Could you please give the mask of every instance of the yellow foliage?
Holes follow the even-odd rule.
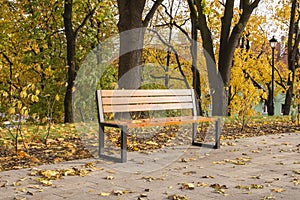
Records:
[[[8,112],[10,115],[15,114],[15,108],[14,107],[10,107],[8,110]]]

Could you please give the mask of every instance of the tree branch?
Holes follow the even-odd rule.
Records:
[[[143,26],[146,27],[147,27],[150,21],[154,15],[155,12],[159,6],[163,1],[164,0],[156,0],[154,3],[154,4],[148,13],[143,21]]]
[[[91,10],[90,11],[85,17],[81,24],[78,26],[74,32],[75,36],[76,37],[79,31],[86,23],[93,15],[95,12],[97,8],[97,6],[96,6]]]
[[[192,18],[197,19],[197,10],[195,8],[194,4],[192,0],[187,0],[190,10]]]
[[[173,46],[164,41],[162,37],[160,36],[158,32],[152,29],[150,29],[148,30],[156,34],[161,42],[173,51],[175,55],[177,64],[180,72],[184,80],[184,82],[186,86],[186,88],[190,88],[189,84],[188,83],[187,79],[182,69],[178,53]]]

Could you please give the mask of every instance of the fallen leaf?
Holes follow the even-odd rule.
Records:
[[[48,179],[55,180],[55,179],[59,179],[60,177],[60,172],[55,170],[43,170],[45,171],[41,171],[40,174],[44,177]]]
[[[103,192],[102,192],[98,195],[103,196],[110,196],[111,193]]]
[[[181,189],[186,189],[191,190],[195,189],[195,187],[193,183],[183,183]]]
[[[39,159],[33,156],[30,157],[30,158],[32,162],[39,163],[41,161]]]
[[[300,174],[300,170],[294,170],[293,172],[297,174]]]
[[[271,200],[276,198],[274,197],[273,194],[268,195],[270,196],[265,196],[261,199],[264,200]]]
[[[217,190],[222,189],[228,189],[226,185],[214,184],[213,184],[209,186]]]
[[[270,190],[273,192],[280,193],[281,193],[285,191],[287,191],[283,188],[274,188]]]
[[[53,184],[51,180],[47,180],[39,178],[39,179],[36,180],[41,183],[45,186],[52,186]]]
[[[143,177],[141,178],[147,181],[150,182],[154,180],[154,178],[150,176],[146,176],[148,177]]]
[[[261,175],[257,175],[259,176],[251,176],[248,178],[255,179],[260,179]]]
[[[216,177],[212,176],[203,176],[200,178],[204,178],[209,179],[209,178],[214,179]]]
[[[25,158],[23,157],[28,158],[31,156],[29,155],[25,152],[21,150],[17,150],[19,151],[17,153],[20,158]]]
[[[13,184],[12,185],[16,187],[16,186],[20,186],[22,184],[19,182],[13,182]]]
[[[171,195],[169,195],[168,198],[170,200],[188,200],[188,198],[187,197],[175,194]]]
[[[194,171],[187,171],[189,172],[185,172],[182,174],[187,175],[196,174],[198,172]]]
[[[199,187],[207,187],[209,185],[207,184],[202,182],[198,182],[197,185]]]
[[[254,189],[263,189],[265,187],[263,185],[253,184],[251,184],[251,188]]]
[[[83,177],[87,175],[88,173],[88,171],[84,169],[80,169],[79,172],[79,176]]]
[[[114,195],[119,196],[124,194],[122,190],[114,190],[113,193]]]
[[[296,187],[298,185],[300,184],[300,180],[299,179],[295,177],[295,179],[294,177],[292,181]]]
[[[114,176],[107,176],[106,179],[109,180],[113,180],[114,178]]]
[[[149,195],[145,193],[143,193],[139,195],[141,196],[139,197],[147,197]]]

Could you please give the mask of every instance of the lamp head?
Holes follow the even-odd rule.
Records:
[[[277,41],[273,35],[272,39],[269,40],[272,50],[273,49],[276,47]]]

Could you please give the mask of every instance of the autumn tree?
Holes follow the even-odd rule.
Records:
[[[227,115],[228,89],[230,85],[230,78],[232,63],[234,55],[234,52],[238,44],[240,38],[251,15],[253,11],[259,4],[260,0],[241,0],[238,12],[234,12],[235,0],[219,1],[214,1],[215,4],[219,4],[224,8],[219,8],[224,13],[220,19],[221,21],[221,33],[219,37],[220,45],[217,54],[214,45],[214,36],[209,25],[209,9],[212,5],[208,7],[206,1],[199,0],[191,1],[193,0],[188,0],[188,2],[192,17],[195,21],[197,29],[200,30],[203,47],[207,53],[207,65],[210,66],[209,75],[210,84],[215,90],[213,97],[213,115]],[[219,72],[225,87],[220,86],[220,84],[216,84],[215,78]],[[235,15],[239,16],[237,20],[233,21]],[[217,66],[215,64],[218,59]],[[218,102],[222,100],[225,102]]]
[[[13,102],[19,102],[18,105],[26,108],[27,112],[33,116],[37,113],[42,119],[49,114],[47,109],[40,109],[48,107],[46,99],[50,98],[54,101],[55,95],[59,96],[63,89],[64,82],[63,78],[60,80],[54,77],[63,77],[65,68],[62,51],[63,45],[62,41],[63,37],[60,31],[62,23],[60,22],[62,12],[60,8],[62,5],[58,2],[52,2],[46,1],[32,2],[17,1],[11,2],[7,1],[2,3],[1,7],[5,8],[5,12],[2,12],[1,32],[3,33],[0,45],[2,73],[1,74],[1,86],[0,93],[9,94],[2,97],[1,106],[2,112],[6,107],[17,110]],[[58,110],[62,110],[61,104],[57,101],[55,106],[60,107]],[[59,112],[57,112],[56,119],[63,115]],[[34,97],[28,92],[32,90]],[[43,12],[45,8],[49,12]],[[27,100],[32,97],[31,101]]]

